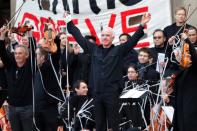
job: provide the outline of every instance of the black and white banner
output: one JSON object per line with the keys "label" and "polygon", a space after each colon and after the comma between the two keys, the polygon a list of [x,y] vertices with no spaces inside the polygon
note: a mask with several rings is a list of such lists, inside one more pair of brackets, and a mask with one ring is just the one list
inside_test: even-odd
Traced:
{"label": "black and white banner", "polygon": [[[77,27],[79,27],[81,31],[84,35],[90,34],[96,36],[98,45],[100,42],[99,38],[101,33],[101,28],[108,26],[113,28],[116,36],[114,43],[117,44],[118,42],[118,36],[122,33],[128,33],[132,35],[134,31],[135,32],[143,14],[147,12],[151,13],[152,18],[146,27],[146,34],[142,40],[138,43],[138,47],[148,46],[152,46],[152,34],[155,29],[159,28],[163,29],[167,25],[171,24],[171,9],[170,0],[26,0],[18,16],[16,21],[15,26],[22,25],[28,20],[34,27],[33,34],[38,41],[43,35],[44,25],[47,21],[48,17],[52,17],[52,23],[57,32],[60,32],[60,27],[66,26],[63,16],[64,11],[68,11],[72,14],[73,20]],[[16,11],[23,2],[23,0],[16,0]],[[68,35],[68,40],[72,42],[75,41],[72,36]],[[16,39],[20,40],[19,35]]]}

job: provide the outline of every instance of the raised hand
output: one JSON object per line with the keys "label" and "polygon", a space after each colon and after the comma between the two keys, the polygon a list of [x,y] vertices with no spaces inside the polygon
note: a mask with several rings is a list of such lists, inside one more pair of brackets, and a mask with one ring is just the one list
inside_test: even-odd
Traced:
{"label": "raised hand", "polygon": [[175,42],[176,37],[174,36],[173,36],[169,38],[168,41],[169,45],[173,45]]}
{"label": "raised hand", "polygon": [[76,55],[80,53],[80,46],[77,44],[75,44],[73,48],[74,50],[74,54]]}
{"label": "raised hand", "polygon": [[72,18],[69,12],[66,11],[63,16],[65,18],[65,22],[68,23],[72,20]]}
{"label": "raised hand", "polygon": [[188,34],[185,32],[183,33],[181,33],[181,39],[184,40],[188,38]]}
{"label": "raised hand", "polygon": [[151,19],[151,14],[150,13],[146,13],[142,16],[141,23],[139,23],[143,26],[148,23]]}
{"label": "raised hand", "polygon": [[8,30],[9,29],[5,26],[4,25],[1,29],[0,27],[0,40],[4,40],[5,39],[5,35]]}

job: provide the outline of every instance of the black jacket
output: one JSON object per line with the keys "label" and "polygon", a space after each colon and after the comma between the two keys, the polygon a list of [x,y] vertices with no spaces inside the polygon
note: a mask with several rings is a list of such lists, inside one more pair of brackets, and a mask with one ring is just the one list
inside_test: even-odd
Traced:
{"label": "black jacket", "polygon": [[[55,73],[57,74],[58,79],[59,81],[59,66],[60,54],[60,50],[59,43],[57,44],[58,48],[58,49],[56,53],[50,54],[49,53],[48,58],[39,68],[36,72],[34,86],[35,84],[35,104],[37,109],[49,106],[52,106],[57,107],[58,100],[53,98],[49,95],[49,93],[54,96],[60,99],[61,100],[63,100],[63,97],[61,93],[60,89]],[[54,70],[52,66],[52,64],[54,66]],[[50,60],[51,57],[51,62]]]}
{"label": "black jacket", "polygon": [[103,48],[103,46],[102,45],[98,46],[95,44],[90,43],[89,41],[84,38],[78,28],[71,22],[69,22],[68,25],[68,31],[74,36],[76,40],[84,50],[86,54],[87,53],[91,55],[91,71],[92,87],[94,87],[94,92],[109,92],[115,92],[120,91],[120,88],[122,84],[121,80],[122,76],[122,64],[124,56],[128,54],[128,53],[137,43],[144,33],[143,31],[143,27],[141,25],[139,28],[132,37],[132,39],[121,45],[117,46],[113,46],[113,45],[109,48]]}
{"label": "black jacket", "polygon": [[[31,61],[31,57],[28,58],[28,59],[25,64],[21,67],[17,67],[17,65],[13,55],[9,55],[9,54],[6,50],[4,41],[0,41],[0,56],[4,64],[6,70],[6,74],[8,83],[8,90],[9,104],[15,106],[19,106],[17,107],[31,105],[32,103],[32,80],[33,76],[32,69],[35,69],[34,64],[35,61],[32,59],[32,63]],[[30,50],[30,55],[33,59],[34,58],[35,54],[35,41],[32,40],[34,39],[29,39],[30,43],[30,47],[31,51]],[[33,67],[31,70],[31,66]],[[33,71],[34,73],[34,70]]]}
{"label": "black jacket", "polygon": [[187,40],[187,43],[189,43],[191,56],[192,62],[192,66],[191,66],[188,68],[181,71],[177,76],[175,82],[175,87],[174,85],[175,93],[175,97],[176,95],[175,101],[176,99],[175,109],[174,124],[175,122],[174,129],[177,131],[196,131],[197,129],[197,121],[195,113],[196,115],[197,113],[197,107],[196,103],[197,97],[196,93],[197,91],[197,54],[192,44]]}

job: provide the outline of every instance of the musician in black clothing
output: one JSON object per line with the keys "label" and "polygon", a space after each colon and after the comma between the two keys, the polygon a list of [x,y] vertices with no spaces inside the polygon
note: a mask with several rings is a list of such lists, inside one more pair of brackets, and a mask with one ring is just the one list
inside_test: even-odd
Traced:
{"label": "musician in black clothing", "polygon": [[[125,129],[126,127],[126,129],[130,127],[134,127],[140,130],[145,128],[145,124],[144,119],[143,119],[140,105],[142,105],[142,100],[144,99],[138,98],[140,99],[133,100],[130,98],[131,99],[127,99],[120,103],[122,104],[120,110],[121,123],[128,122],[122,126],[121,127]],[[147,91],[148,87],[146,85],[146,81],[141,79],[139,79],[138,69],[136,65],[135,64],[132,64],[128,65],[127,73],[127,77],[125,80],[125,84],[124,82],[125,87],[122,93],[123,93],[127,90],[135,88],[138,90],[142,90],[146,89]],[[148,115],[149,112],[144,113]],[[143,85],[145,86],[142,86]],[[121,99],[120,100],[121,102]]]}
{"label": "musician in black clothing", "polygon": [[[167,41],[169,41],[169,43],[173,43],[170,41],[173,41],[172,37],[176,35],[180,35],[182,32],[183,34],[184,29],[188,29],[193,26],[190,25],[185,23],[187,14],[187,10],[183,7],[180,7],[176,9],[175,14],[175,23],[172,24],[164,28],[164,30],[166,37]],[[184,28],[181,27],[184,26]],[[178,34],[176,34],[177,32]]]}
{"label": "musician in black clothing", "polygon": [[190,27],[188,30],[188,37],[190,41],[194,46],[195,47],[197,47],[197,29],[194,27]]}
{"label": "musician in black clothing", "polygon": [[189,46],[189,52],[191,56],[191,62],[188,66],[188,67],[184,69],[184,68],[180,71],[175,80],[175,85],[174,85],[176,101],[175,107],[174,122],[175,123],[174,128],[175,131],[196,131],[197,129],[197,122],[196,115],[193,115],[197,113],[197,105],[195,104],[197,99],[197,94],[196,96],[197,88],[197,67],[197,54],[193,46],[194,45],[190,43],[189,39],[186,39],[187,37],[186,33],[182,34],[182,39],[184,39],[187,44],[188,42]]}
{"label": "musician in black clothing", "polygon": [[[171,57],[172,48],[168,48],[167,46],[168,46],[166,42],[166,37],[164,31],[160,29],[156,29],[153,33],[153,37],[154,47],[150,48],[149,48],[151,55],[152,59],[153,57],[152,63],[156,63],[158,61],[158,57],[159,53],[163,54],[166,56],[164,57],[169,59],[165,72],[164,77],[170,76],[171,75],[173,71],[171,70],[170,55]],[[165,62],[161,62],[159,63],[158,63],[160,66],[164,68],[164,67],[166,63]],[[156,69],[157,64],[154,64],[153,67]],[[166,62],[166,59],[165,60]]]}
{"label": "musician in black clothing", "polygon": [[[27,47],[23,45],[18,45],[15,50],[14,57],[12,54],[8,55],[9,53],[6,51],[4,39],[5,39],[5,28],[1,28],[0,39],[0,56],[3,62],[4,66],[6,70],[6,76],[8,83],[7,82],[8,86],[9,108],[9,118],[12,130],[13,131],[32,131],[32,126],[33,122],[32,115],[33,115],[32,108],[32,79],[35,67],[33,67],[34,63],[33,59],[35,54],[34,51],[35,46],[35,42],[33,38],[31,37],[29,38],[30,44],[30,53]],[[27,32],[30,34],[32,33]]]}
{"label": "musician in black clothing", "polygon": [[113,46],[112,42],[114,38],[114,34],[111,28],[103,29],[101,37],[101,44],[100,46],[91,43],[83,37],[79,29],[75,26],[71,20],[71,16],[66,14],[66,20],[68,32],[72,34],[83,49],[85,53],[89,53],[91,56],[91,75],[93,81],[94,93],[95,106],[96,118],[96,130],[101,131],[106,131],[107,127],[106,123],[108,123],[108,130],[118,131],[118,120],[117,122],[118,114],[118,98],[120,93],[122,82],[121,80],[122,76],[121,66],[123,57],[136,45],[138,41],[144,34],[143,30],[144,26],[150,19],[150,14],[143,16],[142,20],[137,32],[133,35],[131,39],[124,44],[117,46]]}
{"label": "musician in black clothing", "polygon": [[[70,85],[68,86],[72,86],[73,84],[73,77],[74,67],[73,69],[74,63],[73,64],[74,55],[74,51],[70,44],[68,43],[66,34],[65,33],[61,33],[56,37],[58,37],[60,38],[56,40],[59,40],[61,52],[60,58],[60,62],[62,74],[62,87],[65,89],[67,85],[67,78],[68,76],[69,83]],[[67,70],[67,66],[68,68],[68,73]],[[66,49],[67,48],[69,49]]]}
{"label": "musician in black clothing", "polygon": [[[87,111],[87,112],[82,112],[87,115],[90,119],[84,117],[80,118],[79,117],[79,116],[76,116],[79,111],[82,107],[84,103],[91,100],[92,98],[88,96],[88,87],[85,81],[81,80],[78,80],[74,83],[73,88],[75,89],[76,95],[72,97],[71,96],[70,105],[70,110],[72,118],[75,119],[74,122],[74,127],[75,131],[78,131],[83,129],[87,129],[91,131],[93,131],[93,128],[95,128],[94,115],[94,110],[93,101],[89,103],[89,104],[85,109],[89,108]],[[87,113],[88,111],[90,113]],[[81,114],[79,115],[82,116]],[[92,107],[90,108],[88,107]],[[80,122],[81,120],[81,124]]]}
{"label": "musician in black clothing", "polygon": [[[59,69],[60,49],[58,44],[58,51],[52,54],[49,52],[50,50],[49,48],[48,51],[40,46],[36,49],[37,70],[35,76],[34,86],[35,92],[35,121],[36,119],[35,124],[40,131],[53,131],[57,130],[59,122],[58,115],[58,103],[59,101],[63,101],[63,98],[59,86],[62,85],[58,83],[59,76],[58,73]],[[54,66],[54,70],[53,68],[52,66]]]}
{"label": "musician in black clothing", "polygon": [[[185,24],[187,17],[186,19],[187,15],[187,11],[184,7],[180,7],[175,10],[175,23],[172,24],[164,28],[164,32],[166,36],[166,39],[168,43],[168,48],[172,48],[173,43],[173,39],[174,40],[176,36],[174,35],[179,35],[179,37],[182,32],[183,34],[183,32],[191,27],[192,27],[192,26],[186,23]],[[177,64],[171,63],[170,62],[170,67],[172,74],[177,73],[179,70],[179,66]],[[176,39],[175,42],[178,42]]]}
{"label": "musician in black clothing", "polygon": [[145,80],[149,80],[154,81],[152,80],[156,81],[159,80],[159,74],[160,73],[156,72],[155,66],[150,64],[152,64],[152,59],[150,51],[148,48],[142,48],[139,50],[138,57],[138,61],[137,65],[139,69],[139,78]]}
{"label": "musician in black clothing", "polygon": [[[152,63],[153,61],[153,63],[157,62],[158,54],[159,53],[165,53],[166,47],[166,43],[165,45],[166,39],[165,35],[163,31],[164,30],[158,29],[156,29],[153,33],[153,37],[154,47],[150,48],[150,52],[153,59]],[[167,56],[168,58],[170,54],[166,54]]]}

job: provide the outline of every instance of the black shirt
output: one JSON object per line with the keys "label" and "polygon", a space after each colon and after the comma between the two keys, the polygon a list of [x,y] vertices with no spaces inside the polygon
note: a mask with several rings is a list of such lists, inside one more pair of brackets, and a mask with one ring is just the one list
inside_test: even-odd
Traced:
{"label": "black shirt", "polygon": [[[177,35],[181,35],[179,34],[183,33],[184,28],[181,27],[183,26],[177,26],[176,23],[172,23],[174,24],[168,26],[164,28],[164,32],[166,36],[167,40],[172,36]],[[185,28],[188,29],[193,26],[186,24]],[[179,32],[178,33],[178,34],[175,33]]]}

